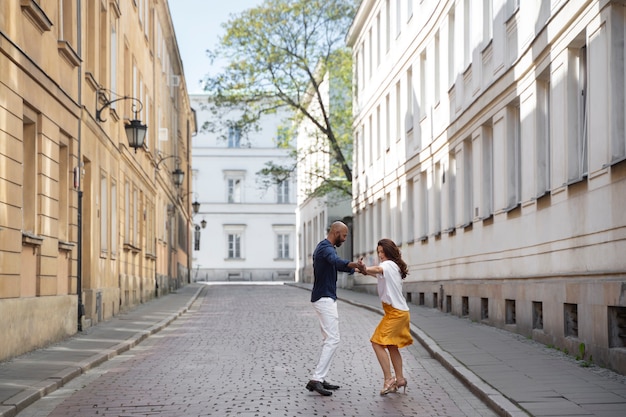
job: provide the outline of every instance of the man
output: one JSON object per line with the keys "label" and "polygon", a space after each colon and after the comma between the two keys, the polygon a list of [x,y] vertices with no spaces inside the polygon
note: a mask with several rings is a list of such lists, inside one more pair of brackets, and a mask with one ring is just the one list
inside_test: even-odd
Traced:
{"label": "man", "polygon": [[356,268],[361,271],[363,264],[342,259],[337,254],[335,248],[341,246],[346,240],[348,233],[348,228],[343,222],[337,221],[331,225],[326,238],[318,244],[313,254],[314,283],[311,297],[311,301],[318,317],[323,339],[323,347],[314,372],[306,387],[310,391],[315,391],[324,396],[331,396],[333,391],[340,387],[326,382],[325,378],[329,370],[331,361],[338,346],[340,340],[336,290],[337,271],[347,272],[353,274]]}

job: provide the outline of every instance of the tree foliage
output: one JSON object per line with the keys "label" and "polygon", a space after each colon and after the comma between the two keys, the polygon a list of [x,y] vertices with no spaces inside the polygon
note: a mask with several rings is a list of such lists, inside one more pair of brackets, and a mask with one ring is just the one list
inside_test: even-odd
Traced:
{"label": "tree foliage", "polygon": [[[262,5],[233,16],[222,26],[225,31],[216,48],[206,52],[213,60],[219,59],[227,63],[221,73],[204,78],[204,89],[211,94],[211,104],[216,115],[237,108],[242,116],[235,124],[246,135],[253,129],[257,129],[260,116],[287,108],[292,116],[277,140],[278,146],[293,146],[297,126],[306,123],[314,128],[321,142],[315,151],[326,149],[331,162],[330,173],[318,172],[324,181],[311,194],[325,195],[327,190],[338,190],[349,195],[351,191],[352,172],[351,107],[351,55],[345,44],[345,38],[359,2],[355,0],[266,0]],[[294,172],[295,166],[279,166],[271,162],[259,173],[267,183],[279,182]],[[219,121],[204,125],[206,129],[216,132],[224,128]],[[308,150],[301,149],[293,154],[296,162],[306,159]],[[321,88],[326,79],[331,84],[329,89]]]}

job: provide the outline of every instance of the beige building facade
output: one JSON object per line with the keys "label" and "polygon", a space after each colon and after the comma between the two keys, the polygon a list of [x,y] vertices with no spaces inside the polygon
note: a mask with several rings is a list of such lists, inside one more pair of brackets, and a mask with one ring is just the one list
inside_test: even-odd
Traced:
{"label": "beige building facade", "polygon": [[[347,40],[353,49],[354,77],[355,140],[354,201],[355,254],[366,257],[368,264],[376,262],[376,242],[386,236],[398,243],[411,271],[403,286],[410,301],[515,332],[626,374],[626,216],[625,53],[626,13],[622,1],[574,1],[462,0],[428,1],[363,0]],[[356,286],[375,292],[370,280],[355,278]]]}
{"label": "beige building facade", "polygon": [[[56,1],[10,0],[0,3],[0,305],[1,361],[59,340],[189,282],[191,213],[190,194],[191,137],[195,132],[195,119],[185,87],[182,65],[166,0],[60,0]],[[137,149],[131,148],[125,129],[133,119],[147,126],[144,144]]]}

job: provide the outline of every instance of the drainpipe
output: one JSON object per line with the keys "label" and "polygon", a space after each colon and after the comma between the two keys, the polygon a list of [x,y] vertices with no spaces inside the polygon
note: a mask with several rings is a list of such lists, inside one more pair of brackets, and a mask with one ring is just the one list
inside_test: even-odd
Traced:
{"label": "drainpipe", "polygon": [[[77,313],[77,331],[82,332],[82,319],[85,313],[85,309],[83,304],[82,289],[82,254],[83,250],[82,243],[82,206],[83,192],[81,186],[82,165],[81,142],[82,110],[83,112],[82,99],[82,58],[78,67],[78,102],[80,111],[78,121],[78,162],[76,178],[78,194],[77,221],[77,226],[78,230],[77,237],[77,302],[78,306]],[[77,52],[79,57],[82,57],[82,9],[81,0],[77,0]]]}

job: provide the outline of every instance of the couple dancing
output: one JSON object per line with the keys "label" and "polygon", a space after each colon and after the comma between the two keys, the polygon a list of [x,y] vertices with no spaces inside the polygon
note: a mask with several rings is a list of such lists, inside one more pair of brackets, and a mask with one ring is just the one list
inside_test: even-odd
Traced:
{"label": "couple dancing", "polygon": [[[318,317],[323,337],[323,347],[314,372],[306,387],[310,391],[315,391],[324,396],[329,396],[340,387],[327,382],[325,378],[329,371],[331,360],[340,341],[336,291],[337,271],[353,273],[357,270],[363,274],[376,277],[378,281],[377,289],[385,313],[370,340],[374,351],[382,369],[384,381],[380,395],[396,392],[400,387],[406,391],[407,381],[402,372],[402,357],[398,349],[412,344],[409,309],[402,291],[402,281],[408,273],[408,267],[401,257],[400,250],[391,239],[382,239],[378,242],[377,251],[380,263],[375,266],[366,266],[361,259],[357,262],[341,259],[337,254],[335,248],[340,246],[347,239],[348,229],[344,223],[337,221],[332,224],[325,239],[320,242],[313,253],[314,283],[311,297],[311,301]],[[392,365],[395,375],[391,372]]]}

